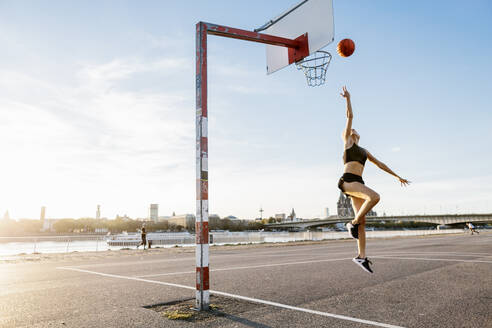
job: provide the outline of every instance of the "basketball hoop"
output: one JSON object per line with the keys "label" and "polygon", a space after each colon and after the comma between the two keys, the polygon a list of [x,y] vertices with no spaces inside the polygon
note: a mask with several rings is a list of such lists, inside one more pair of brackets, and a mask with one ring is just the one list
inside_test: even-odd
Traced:
{"label": "basketball hoop", "polygon": [[311,56],[297,62],[296,63],[297,69],[303,71],[306,77],[308,85],[313,87],[325,84],[326,72],[332,58],[332,56],[329,52],[325,51],[316,51],[313,56]]}

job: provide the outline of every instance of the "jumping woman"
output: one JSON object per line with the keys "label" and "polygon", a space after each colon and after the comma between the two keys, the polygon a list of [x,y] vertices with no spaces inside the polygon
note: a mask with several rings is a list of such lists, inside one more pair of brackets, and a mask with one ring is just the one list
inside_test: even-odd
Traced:
{"label": "jumping woman", "polygon": [[338,182],[338,186],[343,193],[348,196],[351,200],[355,215],[354,219],[350,222],[346,224],[348,231],[351,237],[357,239],[358,249],[358,256],[352,260],[368,273],[373,273],[370,264],[372,264],[367,258],[365,252],[366,245],[365,226],[365,216],[380,200],[379,194],[370,188],[366,186],[362,178],[365,163],[367,159],[383,170],[397,178],[402,186],[407,186],[410,182],[402,178],[395,173],[387,166],[383,163],[375,158],[370,152],[358,145],[360,136],[352,126],[353,115],[349,91],[344,86],[341,95],[346,99],[347,107],[347,120],[346,127],[342,136],[344,143],[344,173]]}

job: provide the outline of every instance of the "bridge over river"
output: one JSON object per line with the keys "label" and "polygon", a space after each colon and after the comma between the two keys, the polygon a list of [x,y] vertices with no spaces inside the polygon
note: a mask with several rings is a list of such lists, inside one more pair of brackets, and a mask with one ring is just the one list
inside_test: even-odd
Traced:
{"label": "bridge over river", "polygon": [[[447,225],[471,222],[474,223],[492,223],[492,214],[443,214],[439,215],[418,215],[396,216],[384,216],[366,217],[366,222],[394,221],[399,222],[421,222],[430,223],[438,225]],[[266,224],[265,227],[269,229],[303,229],[323,226],[336,223],[344,223],[354,219],[350,217],[343,217],[333,216],[322,219],[318,219],[276,223]]]}

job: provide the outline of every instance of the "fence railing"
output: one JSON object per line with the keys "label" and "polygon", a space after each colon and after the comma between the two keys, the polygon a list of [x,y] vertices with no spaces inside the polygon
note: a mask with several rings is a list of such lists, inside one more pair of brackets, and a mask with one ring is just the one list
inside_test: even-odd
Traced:
{"label": "fence railing", "polygon": [[84,251],[94,251],[107,250],[106,243],[104,235],[82,235],[80,236],[46,236],[24,237],[0,237],[0,256],[21,254],[52,253],[63,253],[75,251],[81,252]]}

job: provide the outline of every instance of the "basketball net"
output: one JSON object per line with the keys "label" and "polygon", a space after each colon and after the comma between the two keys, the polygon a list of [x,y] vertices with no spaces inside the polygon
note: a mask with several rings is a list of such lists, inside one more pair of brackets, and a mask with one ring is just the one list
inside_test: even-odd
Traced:
{"label": "basketball net", "polygon": [[329,52],[325,51],[316,51],[313,55],[297,62],[296,61],[296,65],[298,70],[302,70],[305,75],[308,85],[313,87],[325,84],[326,72],[332,58],[332,56]]}

